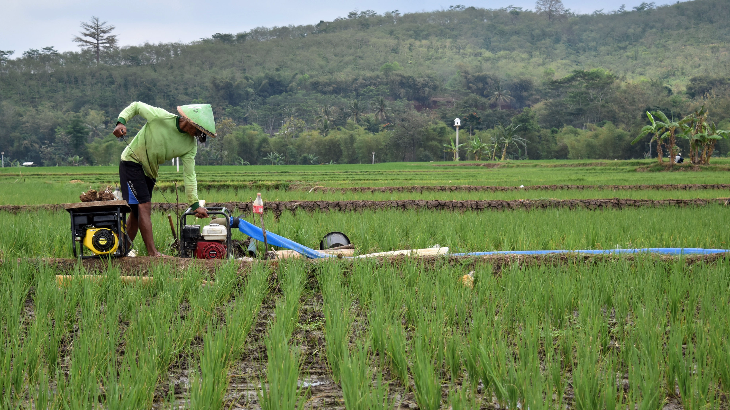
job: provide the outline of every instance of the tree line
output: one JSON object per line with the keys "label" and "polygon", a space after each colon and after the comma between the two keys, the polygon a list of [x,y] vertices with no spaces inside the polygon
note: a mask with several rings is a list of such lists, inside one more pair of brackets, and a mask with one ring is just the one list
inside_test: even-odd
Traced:
{"label": "tree line", "polygon": [[[727,130],[730,105],[727,46],[730,30],[723,22],[730,16],[730,5],[720,0],[698,0],[661,7],[645,2],[633,8],[577,16],[561,6],[560,0],[540,0],[533,11],[512,7],[494,10],[460,6],[426,13],[356,11],[333,21],[303,26],[260,28],[237,34],[220,33],[189,44],[172,43],[117,47],[111,26],[93,19],[81,28],[82,51],[60,53],[52,47],[27,51],[13,60],[11,50],[0,51],[0,147],[14,161],[32,161],[44,165],[117,163],[123,144],[109,135],[119,111],[137,99],[175,112],[175,106],[199,101],[213,104],[221,136],[200,149],[198,164],[330,163],[360,163],[376,161],[435,161],[452,159],[456,149],[461,159],[638,158],[657,155],[656,140],[648,134],[631,144],[650,122],[645,113],[659,111],[675,122],[704,107],[707,123]],[[462,118],[460,146],[454,146],[453,119]],[[730,147],[724,140],[715,143],[713,155],[726,155]],[[679,138],[676,148],[690,153],[691,140]],[[131,133],[143,123],[132,122]]]}

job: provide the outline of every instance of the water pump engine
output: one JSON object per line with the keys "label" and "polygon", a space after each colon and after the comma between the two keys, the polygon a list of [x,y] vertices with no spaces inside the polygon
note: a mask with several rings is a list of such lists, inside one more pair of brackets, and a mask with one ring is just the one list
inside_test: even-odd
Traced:
{"label": "water pump engine", "polygon": [[[214,223],[204,226],[187,224],[187,218],[194,215],[194,210],[188,208],[180,219],[180,227],[179,231],[180,235],[179,244],[180,242],[179,256],[185,258],[210,259],[223,259],[227,257],[232,258],[233,254],[231,244],[231,233],[230,228],[221,224]],[[218,215],[223,217],[225,221],[230,221],[230,212],[224,207],[207,207],[208,216]]]}

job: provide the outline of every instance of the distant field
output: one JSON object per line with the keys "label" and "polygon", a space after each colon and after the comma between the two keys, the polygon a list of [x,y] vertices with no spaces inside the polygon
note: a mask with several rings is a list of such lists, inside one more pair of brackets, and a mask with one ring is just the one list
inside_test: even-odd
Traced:
{"label": "distant field", "polygon": [[[689,165],[677,166],[673,172],[656,171],[654,160],[628,161],[517,161],[502,163],[419,163],[393,163],[369,165],[269,166],[202,166],[197,168],[200,197],[209,201],[246,200],[257,192],[273,191],[264,195],[272,200],[343,199],[343,194],[308,193],[311,187],[359,187],[459,185],[492,186],[573,185],[645,185],[668,184],[728,184],[727,172],[730,167],[730,159],[713,159],[713,166],[695,172]],[[40,167],[36,168],[0,168],[0,205],[20,205],[76,202],[80,193],[90,188],[98,189],[118,183],[117,167]],[[507,199],[615,197],[655,199],[676,198],[685,199],[697,197],[706,198],[729,196],[723,192],[701,191],[686,193],[666,191],[620,193],[596,192],[551,191],[541,192],[497,194],[489,193],[426,193],[346,195],[346,199]],[[161,166],[158,186],[168,190],[175,182],[182,183],[182,173],[177,173],[172,166]],[[155,202],[175,202],[174,194],[155,195]],[[222,185],[227,189],[217,190]]]}

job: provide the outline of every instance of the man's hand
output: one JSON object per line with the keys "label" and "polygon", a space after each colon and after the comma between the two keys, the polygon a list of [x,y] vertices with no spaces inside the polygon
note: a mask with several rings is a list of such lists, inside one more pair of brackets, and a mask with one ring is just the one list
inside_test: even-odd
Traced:
{"label": "man's hand", "polygon": [[202,207],[198,207],[194,212],[196,217],[199,218],[208,218],[208,214],[206,208]]}
{"label": "man's hand", "polygon": [[127,134],[127,130],[125,125],[121,123],[117,123],[117,124],[114,130],[113,129],[113,133],[117,138],[121,138]]}

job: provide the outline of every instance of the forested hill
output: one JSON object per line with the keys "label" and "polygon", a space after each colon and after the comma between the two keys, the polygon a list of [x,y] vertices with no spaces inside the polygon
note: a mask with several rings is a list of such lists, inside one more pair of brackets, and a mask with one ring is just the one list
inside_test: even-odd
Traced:
{"label": "forested hill", "polygon": [[[630,145],[646,121],[645,111],[658,109],[676,118],[706,105],[712,121],[722,124],[730,118],[730,3],[726,0],[697,0],[659,7],[647,2],[628,9],[580,15],[564,12],[537,12],[515,8],[493,10],[453,5],[449,10],[408,14],[353,12],[346,17],[313,25],[261,28],[241,33],[223,33],[189,44],[151,44],[102,51],[99,64],[91,51],[57,53],[52,47],[9,54],[9,49],[0,53],[0,148],[10,160],[35,162],[42,165],[116,163],[123,145],[109,135],[119,113],[129,102],[139,100],[174,111],[176,105],[206,101],[214,105],[220,137],[199,150],[198,164],[369,162],[374,151],[378,161],[420,161],[449,159],[454,117],[462,118],[460,158],[638,158],[648,151],[647,143]],[[723,141],[716,152],[724,155],[729,149]],[[143,123],[135,120],[132,131]]]}

